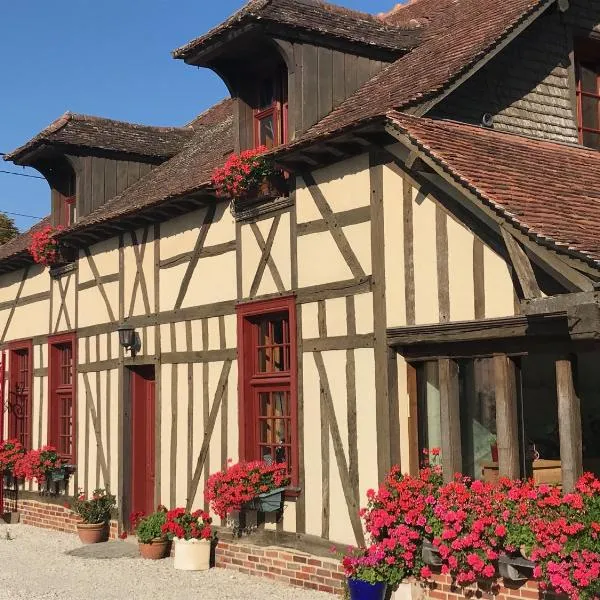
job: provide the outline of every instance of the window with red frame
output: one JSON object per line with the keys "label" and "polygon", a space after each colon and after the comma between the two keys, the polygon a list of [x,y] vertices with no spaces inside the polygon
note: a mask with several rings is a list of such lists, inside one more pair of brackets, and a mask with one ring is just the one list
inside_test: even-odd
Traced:
{"label": "window with red frame", "polygon": [[255,147],[264,146],[270,148],[286,143],[288,135],[287,130],[288,96],[287,74],[284,69],[279,69],[273,74],[260,80],[257,91],[256,107],[254,111],[254,137]]}
{"label": "window with red frame", "polygon": [[13,343],[9,348],[9,383],[8,432],[9,439],[17,439],[27,448],[31,449],[31,433],[32,427],[31,416],[32,408],[31,404],[32,380],[32,345],[31,341]]}
{"label": "window with red frame", "polygon": [[75,340],[72,334],[51,339],[49,349],[50,368],[49,375],[50,390],[49,439],[50,444],[55,446],[60,456],[69,462],[74,462],[75,455],[74,442],[75,410],[75,371],[74,350]]}
{"label": "window with red frame", "polygon": [[240,455],[243,460],[264,460],[268,462],[287,463],[293,483],[298,484],[297,386],[296,310],[294,297],[285,298],[242,305],[238,307],[238,332],[241,398],[240,403]]}
{"label": "window with red frame", "polygon": [[577,41],[575,54],[576,64],[576,86],[578,130],[580,143],[587,147],[600,148],[600,43],[591,40]]}

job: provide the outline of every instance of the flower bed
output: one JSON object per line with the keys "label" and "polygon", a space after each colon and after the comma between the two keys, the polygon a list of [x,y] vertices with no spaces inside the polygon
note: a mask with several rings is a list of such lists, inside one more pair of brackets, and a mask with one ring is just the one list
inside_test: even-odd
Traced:
{"label": "flower bed", "polygon": [[[430,583],[435,571],[449,575],[457,586],[467,587],[480,582],[493,585],[499,577],[498,558],[518,556],[521,548],[536,563],[531,575],[538,580],[540,589],[566,595],[573,600],[600,598],[600,481],[588,474],[582,477],[573,493],[563,495],[558,487],[504,479],[494,483],[476,481],[457,475],[454,481],[443,485],[440,468],[434,466],[424,468],[418,477],[403,475],[398,467],[393,468],[377,491],[369,490],[367,507],[361,511],[372,544],[357,555],[350,553],[343,561],[347,577],[364,578],[366,566],[371,568],[366,575],[392,582],[411,577]],[[428,540],[439,555],[440,569],[432,568],[423,561],[423,545]]]}

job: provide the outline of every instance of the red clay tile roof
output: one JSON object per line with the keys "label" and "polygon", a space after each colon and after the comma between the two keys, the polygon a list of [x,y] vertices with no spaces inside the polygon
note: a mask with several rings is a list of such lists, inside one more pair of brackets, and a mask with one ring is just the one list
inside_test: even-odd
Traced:
{"label": "red clay tile roof", "polygon": [[538,242],[573,252],[598,266],[600,262],[600,152],[581,147],[533,139],[456,122],[413,117],[392,111],[387,116],[417,146],[440,165],[459,183],[468,188],[501,215]]}
{"label": "red clay tile roof", "polygon": [[209,45],[226,33],[249,22],[277,23],[296,29],[300,29],[322,35],[345,39],[354,43],[397,51],[406,50],[415,46],[421,33],[413,28],[387,23],[381,18],[373,15],[336,6],[320,0],[250,0],[247,4],[225,21],[204,35],[175,50],[173,56],[180,59],[189,58],[197,51]]}
{"label": "red clay tile roof", "polygon": [[389,109],[404,109],[435,96],[474,66],[532,14],[552,4],[555,0],[417,0],[410,4],[396,9],[385,17],[388,22],[410,26],[412,20],[427,24],[422,30],[422,40],[419,46],[390,65],[375,76],[331,113],[310,129],[303,137],[310,138],[342,129],[353,123],[383,115]]}
{"label": "red clay tile roof", "polygon": [[67,112],[24,145],[6,155],[5,159],[19,164],[30,151],[43,144],[80,147],[127,153],[139,156],[166,159],[176,154],[193,135],[191,128],[169,127],[158,127],[134,124],[100,117],[76,114]]}
{"label": "red clay tile roof", "polygon": [[31,242],[32,234],[50,224],[50,217],[48,216],[40,221],[27,231],[19,235],[6,243],[0,245],[0,261],[5,262],[12,258],[23,255],[29,256],[27,248]]}
{"label": "red clay tile roof", "polygon": [[147,175],[66,230],[64,234],[80,230],[91,225],[132,214],[163,202],[190,194],[209,185],[214,168],[223,164],[227,155],[234,151],[233,126],[233,101],[227,100],[219,103],[195,119],[195,135],[176,156],[154,169]]}

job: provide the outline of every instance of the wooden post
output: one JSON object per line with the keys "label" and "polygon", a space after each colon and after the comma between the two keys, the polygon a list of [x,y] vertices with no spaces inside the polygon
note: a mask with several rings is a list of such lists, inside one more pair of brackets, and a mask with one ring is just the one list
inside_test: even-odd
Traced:
{"label": "wooden post", "polygon": [[562,358],[556,361],[556,373],[560,443],[560,452],[562,476],[563,491],[568,493],[573,490],[577,481],[583,473],[582,438],[582,430],[580,402],[576,394],[574,383],[574,357],[572,358]]}
{"label": "wooden post", "polygon": [[455,473],[462,470],[461,434],[460,423],[459,389],[458,380],[458,364],[450,359],[439,359],[439,370],[440,400],[443,475],[446,482],[452,481]]}
{"label": "wooden post", "polygon": [[409,402],[408,428],[409,438],[409,455],[407,464],[402,463],[402,471],[418,477],[420,457],[418,418],[418,393],[417,370],[413,364],[406,363],[407,377],[407,390]]}
{"label": "wooden post", "polygon": [[499,470],[499,476],[515,479],[520,477],[517,403],[517,396],[515,372],[515,365],[511,358],[505,355],[497,355],[493,356],[495,386],[497,439]]}

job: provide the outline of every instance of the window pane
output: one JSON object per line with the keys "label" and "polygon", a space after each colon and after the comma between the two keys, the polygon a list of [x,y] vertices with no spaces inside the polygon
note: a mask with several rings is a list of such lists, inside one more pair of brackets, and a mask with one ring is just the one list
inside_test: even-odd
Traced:
{"label": "window pane", "polygon": [[291,420],[289,391],[270,391],[268,392],[260,392],[258,396],[259,408],[259,456],[268,462],[287,462],[289,467],[289,460],[291,456]]}
{"label": "window pane", "polygon": [[460,397],[463,473],[478,479],[483,476],[483,465],[493,460],[492,448],[496,443],[496,410],[493,360],[488,358],[459,361],[459,383]]}
{"label": "window pane", "polygon": [[289,325],[287,316],[272,316],[257,323],[258,333],[257,362],[257,369],[259,373],[272,373],[288,371],[290,362],[289,358],[290,354],[289,341]]}
{"label": "window pane", "polygon": [[259,130],[258,134],[259,140],[258,139],[259,144],[270,148],[274,147],[276,144],[275,121],[274,114],[272,113],[260,119],[259,118],[258,126]]}
{"label": "window pane", "polygon": [[419,428],[420,448],[421,453],[425,450],[429,451],[434,448],[441,448],[441,427],[440,404],[440,396],[438,376],[438,366],[437,362],[427,362],[421,365],[419,372],[419,401],[418,411],[420,418]]}

